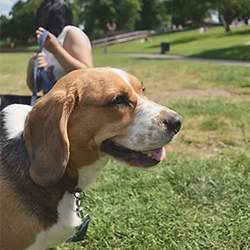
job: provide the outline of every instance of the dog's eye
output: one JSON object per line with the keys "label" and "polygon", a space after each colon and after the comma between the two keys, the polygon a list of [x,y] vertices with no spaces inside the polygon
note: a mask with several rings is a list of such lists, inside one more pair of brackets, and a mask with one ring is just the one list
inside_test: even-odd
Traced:
{"label": "dog's eye", "polygon": [[115,106],[120,107],[125,106],[129,106],[129,101],[127,96],[125,95],[120,95],[115,97],[114,97],[111,103],[111,106]]}

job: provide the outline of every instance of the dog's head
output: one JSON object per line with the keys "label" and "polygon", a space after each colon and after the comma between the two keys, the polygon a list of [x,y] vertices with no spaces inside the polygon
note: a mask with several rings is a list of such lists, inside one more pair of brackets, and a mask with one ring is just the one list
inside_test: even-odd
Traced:
{"label": "dog's head", "polygon": [[90,164],[97,160],[101,154],[108,154],[131,165],[146,167],[155,165],[165,158],[164,145],[168,143],[181,128],[181,119],[177,113],[167,108],[148,100],[144,95],[144,86],[137,78],[121,70],[110,68],[97,68],[95,69],[79,70],[72,72],[61,79],[48,94],[39,100],[27,117],[24,135],[27,147],[31,160],[31,166],[30,173],[33,180],[38,184],[46,186],[56,184],[63,175],[67,166],[76,169]]}

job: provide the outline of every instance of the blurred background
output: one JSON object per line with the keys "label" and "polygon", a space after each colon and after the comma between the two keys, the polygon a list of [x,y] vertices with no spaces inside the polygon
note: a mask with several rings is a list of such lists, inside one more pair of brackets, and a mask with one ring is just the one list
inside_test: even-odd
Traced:
{"label": "blurred background", "polygon": [[[250,0],[72,0],[71,4],[74,15],[75,25],[79,27],[90,37],[93,47],[94,66],[109,66],[124,69],[142,80],[146,88],[146,95],[157,102],[175,110],[183,116],[183,126],[177,138],[167,147],[167,159],[158,166],[147,171],[129,168],[121,163],[111,160],[94,185],[86,192],[85,207],[93,219],[85,242],[74,244],[64,244],[56,249],[83,249],[150,250],[201,250],[207,249],[234,250],[250,250],[250,244],[250,21]],[[37,50],[34,20],[40,0],[17,1],[13,0],[0,0],[0,94],[31,95],[25,83],[27,63],[32,54]]]}
{"label": "blurred background", "polygon": [[[106,35],[107,31],[111,29],[113,33],[119,33],[137,30],[153,30],[156,32],[163,32],[170,31],[215,25],[223,25],[226,32],[230,31],[230,25],[239,25],[243,24],[248,25],[250,14],[250,4],[249,0],[208,0],[204,1],[194,0],[70,0],[72,7],[75,25],[82,28],[92,40]],[[34,38],[34,20],[37,9],[41,2],[40,0],[14,1],[16,0],[0,0],[0,32],[1,40],[11,41],[17,43],[31,42]],[[112,25],[106,24],[115,24],[112,30]]]}

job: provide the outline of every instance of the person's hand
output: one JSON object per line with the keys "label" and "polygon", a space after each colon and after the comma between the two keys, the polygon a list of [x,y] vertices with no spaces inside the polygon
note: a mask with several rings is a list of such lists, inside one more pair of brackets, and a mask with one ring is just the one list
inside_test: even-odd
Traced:
{"label": "person's hand", "polygon": [[[57,39],[52,33],[48,32],[48,36],[45,43],[45,50],[46,48],[49,52],[53,53],[57,46],[61,46],[60,45]],[[40,37],[44,31],[45,29],[41,27],[39,27],[36,31],[36,36],[38,41],[40,38]]]}
{"label": "person's hand", "polygon": [[43,68],[47,69],[48,67],[48,63],[46,61],[44,52],[40,52],[39,54],[38,52],[37,58],[38,66],[37,64],[38,68]]}

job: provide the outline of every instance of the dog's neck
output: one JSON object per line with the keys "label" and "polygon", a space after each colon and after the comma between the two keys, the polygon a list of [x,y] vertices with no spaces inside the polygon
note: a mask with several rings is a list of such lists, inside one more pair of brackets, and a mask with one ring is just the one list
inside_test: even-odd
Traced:
{"label": "dog's neck", "polygon": [[100,152],[97,146],[93,142],[91,147],[89,142],[83,143],[80,145],[74,145],[69,138],[70,144],[70,156],[68,164],[65,173],[65,175],[77,178],[78,182],[77,183],[78,187],[84,190],[90,184],[95,181],[96,178],[99,174],[102,168],[108,161],[107,156]]}
{"label": "dog's neck", "polygon": [[104,167],[108,160],[107,157],[101,157],[100,159],[96,161],[92,164],[88,166],[85,166],[79,169],[79,175],[78,186],[83,189],[84,189],[88,186],[93,182],[94,182],[103,167]]}
{"label": "dog's neck", "polygon": [[67,190],[71,192],[72,194],[72,192],[76,187],[81,189],[84,190],[93,182],[95,181],[101,170],[105,165],[106,164],[108,159],[106,159],[108,158],[103,156],[91,164],[89,165],[85,165],[81,167],[75,168],[68,166],[65,172],[65,174],[62,180],[61,179],[62,184],[67,186]]}

